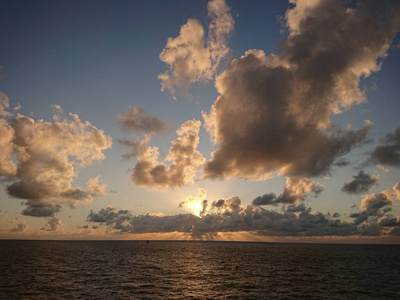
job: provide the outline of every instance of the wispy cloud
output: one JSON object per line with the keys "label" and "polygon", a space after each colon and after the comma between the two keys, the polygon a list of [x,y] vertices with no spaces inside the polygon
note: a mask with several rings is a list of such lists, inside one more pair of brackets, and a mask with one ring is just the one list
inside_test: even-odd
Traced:
{"label": "wispy cloud", "polygon": [[167,124],[161,120],[148,114],[148,113],[142,106],[137,106],[125,111],[118,115],[116,120],[123,130],[140,132],[146,134],[159,134],[167,129]]}

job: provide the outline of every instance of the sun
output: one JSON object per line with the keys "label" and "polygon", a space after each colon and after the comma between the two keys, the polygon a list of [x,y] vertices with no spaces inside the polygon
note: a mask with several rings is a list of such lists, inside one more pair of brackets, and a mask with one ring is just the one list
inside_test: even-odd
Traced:
{"label": "sun", "polygon": [[194,201],[192,202],[188,205],[188,207],[193,214],[199,217],[200,217],[200,214],[202,210],[203,209],[202,204],[201,202]]}

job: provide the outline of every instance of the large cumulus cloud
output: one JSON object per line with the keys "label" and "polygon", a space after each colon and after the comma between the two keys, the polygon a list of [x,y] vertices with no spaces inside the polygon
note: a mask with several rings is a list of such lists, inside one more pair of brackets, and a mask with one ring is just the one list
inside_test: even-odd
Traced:
{"label": "large cumulus cloud", "polygon": [[208,129],[218,148],[212,154],[212,159],[205,164],[205,176],[209,178],[223,178],[242,177],[255,180],[262,180],[276,173],[282,175],[307,177],[328,174],[332,165],[356,146],[365,140],[372,123],[368,122],[359,130],[337,128],[330,121],[330,116],[365,101],[365,95],[359,88],[360,78],[369,76],[381,68],[380,60],[385,57],[392,41],[399,29],[400,20],[399,7],[394,5],[383,18],[378,18],[367,2],[360,2],[354,7],[344,7],[341,0],[323,1],[310,1],[301,0],[292,2],[296,5],[287,11],[285,20],[290,34],[280,45],[280,54],[266,56],[262,50],[249,50],[241,57],[232,61],[228,68],[216,78],[216,88],[220,94],[208,114],[203,114]]}
{"label": "large cumulus cloud", "polygon": [[21,212],[25,215],[41,217],[49,217],[60,211],[60,204],[65,203],[71,206],[76,206],[81,200],[91,200],[92,196],[98,196],[103,194],[106,185],[100,185],[98,177],[90,179],[86,189],[73,185],[73,181],[77,175],[77,170],[103,160],[105,156],[103,152],[111,146],[111,138],[88,122],[82,121],[74,114],[64,117],[59,106],[55,106],[56,112],[53,118],[53,122],[38,120],[19,114],[8,119],[0,118],[0,131],[4,134],[0,135],[0,143],[5,144],[4,151],[0,156],[0,172],[8,194],[14,198],[25,199],[26,208]]}
{"label": "large cumulus cloud", "polygon": [[169,70],[157,77],[161,80],[162,91],[168,90],[175,100],[175,91],[177,87],[181,95],[185,97],[189,96],[189,86],[193,83],[202,80],[210,80],[216,72],[218,67],[225,56],[229,53],[229,49],[226,45],[226,41],[233,29],[234,23],[232,16],[230,14],[230,9],[226,4],[224,0],[213,0],[208,3],[208,11],[211,21],[209,25],[207,42],[206,44],[204,28],[197,19],[190,19],[181,27],[179,36],[175,38],[169,38],[165,48],[158,57],[169,66]]}

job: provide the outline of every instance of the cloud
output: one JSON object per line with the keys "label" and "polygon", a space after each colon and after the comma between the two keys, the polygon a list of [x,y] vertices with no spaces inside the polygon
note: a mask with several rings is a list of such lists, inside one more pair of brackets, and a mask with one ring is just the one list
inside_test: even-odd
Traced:
{"label": "cloud", "polygon": [[107,185],[103,183],[102,185],[100,182],[100,177],[98,176],[89,179],[87,183],[87,192],[90,197],[104,196],[107,192],[106,191],[108,187]]}
{"label": "cloud", "polygon": [[10,116],[13,114],[8,111],[7,111],[10,106],[9,103],[9,99],[7,95],[2,92],[0,92],[0,117],[5,117]]}
{"label": "cloud", "polygon": [[389,205],[392,205],[394,201],[392,191],[388,190],[385,190],[378,194],[376,194],[366,195],[362,200],[360,208],[364,211],[368,212],[369,215],[376,215],[379,211],[382,208]]}
{"label": "cloud", "polygon": [[118,211],[114,208],[108,206],[104,209],[102,209],[97,213],[91,210],[87,218],[87,222],[93,222],[104,223],[107,225],[113,225],[114,228],[123,231],[129,230],[130,226],[129,222],[133,216],[129,210],[120,210]]}
{"label": "cloud", "polygon": [[212,0],[207,4],[208,12],[209,16],[212,20],[209,25],[208,35],[208,39],[207,43],[210,54],[212,65],[212,70],[214,74],[217,72],[217,68],[225,57],[229,54],[230,50],[227,46],[227,41],[231,34],[234,29],[234,21],[230,13],[230,7],[226,4],[224,0]]}
{"label": "cloud", "polygon": [[27,231],[28,227],[28,225],[24,223],[18,223],[17,225],[9,230],[11,232],[23,232]]}
{"label": "cloud", "polygon": [[189,208],[195,215],[203,215],[205,211],[207,208],[208,202],[209,201],[205,200],[206,194],[206,193],[205,189],[201,188],[198,188],[198,192],[197,196],[190,196],[190,195],[186,197],[179,203],[178,207],[182,208],[185,207]]}
{"label": "cloud", "polygon": [[400,226],[400,217],[388,217],[386,216],[380,219],[379,220],[379,225],[385,227],[389,227]]}
{"label": "cloud", "polygon": [[381,170],[381,171],[385,173],[389,173],[389,170],[383,166],[381,165],[377,165],[375,166]]}
{"label": "cloud", "polygon": [[398,183],[394,185],[393,190],[395,194],[396,198],[400,200],[400,183]]}
{"label": "cloud", "polygon": [[213,0],[208,3],[208,10],[211,21],[209,27],[208,34],[207,47],[205,44],[205,35],[203,27],[197,19],[190,19],[181,27],[179,36],[175,38],[169,38],[165,47],[158,57],[169,66],[169,70],[157,77],[161,80],[161,91],[168,90],[173,98],[176,99],[175,94],[176,87],[179,89],[181,96],[188,97],[190,84],[203,80],[210,80],[216,72],[219,65],[224,57],[229,53],[229,49],[226,45],[226,41],[233,29],[234,23],[233,19],[230,14],[230,9],[226,4],[224,0]]}
{"label": "cloud", "polygon": [[52,202],[36,201],[35,201],[30,200],[25,203],[26,207],[25,208],[22,212],[22,215],[24,215],[36,217],[52,217],[61,210],[61,205]]}
{"label": "cloud", "polygon": [[[86,191],[79,187],[75,187],[71,184],[77,175],[77,170],[90,165],[94,162],[100,162],[105,158],[103,152],[111,146],[111,138],[88,122],[81,121],[77,115],[71,114],[67,117],[63,117],[61,109],[57,109],[52,122],[37,120],[19,114],[10,120],[0,119],[0,144],[5,146],[5,151],[0,154],[0,174],[6,187],[6,191],[11,197],[28,200],[22,214],[40,217],[50,217],[60,210],[60,203],[65,203],[71,206],[75,206],[90,195],[97,195],[104,186],[97,187],[96,191]],[[95,189],[96,178],[89,182],[89,189]],[[10,158],[15,157],[14,163]]]}
{"label": "cloud", "polygon": [[294,204],[288,205],[285,207],[285,211],[288,212],[292,213],[303,212],[307,210],[309,210],[308,209],[304,203],[300,203],[302,204]]}
{"label": "cloud", "polygon": [[262,50],[249,50],[243,56],[232,61],[225,71],[217,76],[215,84],[219,95],[208,114],[203,112],[205,125],[217,147],[204,168],[206,178],[215,178],[222,179],[240,177],[255,180],[263,180],[276,173],[280,175],[309,177],[329,174],[331,166],[342,159],[351,149],[365,141],[372,123],[368,120],[362,129],[356,130],[349,128],[342,130],[332,124],[330,118],[332,114],[338,114],[354,105],[365,101],[365,95],[359,88],[359,80],[380,70],[380,61],[385,57],[395,35],[399,29],[400,15],[396,6],[383,19],[372,15],[366,6],[369,2],[362,2],[353,8],[341,6],[343,1],[311,1],[299,0],[286,14],[286,23],[290,35],[279,44],[279,54],[266,56]]}
{"label": "cloud", "polygon": [[293,204],[300,203],[304,201],[306,196],[311,193],[315,197],[319,195],[323,190],[323,186],[319,183],[317,183],[310,179],[301,177],[297,177],[293,178],[291,177],[287,177],[285,186],[281,194],[277,197],[272,193],[268,193],[258,197],[253,200],[252,205],[275,205],[280,203],[289,204]]}
{"label": "cloud", "polygon": [[[400,231],[400,216],[395,217],[390,214],[396,195],[394,191],[399,183],[391,190],[385,190],[377,194],[365,195],[361,202],[360,211],[350,215],[352,222],[341,219],[338,212],[325,214],[321,212],[314,211],[304,203],[283,205],[281,212],[265,209],[256,205],[243,205],[239,197],[224,198],[212,201],[205,200],[206,193],[205,189],[199,189],[197,197],[188,196],[180,203],[180,207],[198,208],[200,210],[195,214],[182,214],[166,216],[158,214],[150,214],[134,215],[130,210],[120,210],[110,207],[102,209],[98,212],[91,211],[87,218],[87,222],[95,222],[105,224],[116,233],[163,233],[178,232],[183,233],[193,238],[201,238],[214,236],[221,232],[236,232],[245,231],[265,236],[369,236],[373,235],[377,236],[398,235]],[[318,186],[303,179],[299,182],[289,182],[286,186],[298,191],[302,190],[300,198],[305,196],[306,191],[320,190]]]}
{"label": "cloud", "polygon": [[146,144],[150,142],[150,136],[146,136],[142,139],[129,140],[127,139],[117,139],[117,142],[125,146],[130,147],[130,151],[122,155],[122,158],[128,160],[134,157],[138,157],[139,149],[146,146]]}
{"label": "cloud", "polygon": [[14,137],[14,131],[12,127],[8,124],[6,120],[0,118],[0,150],[1,148],[0,155],[0,176],[14,175],[17,169],[16,166],[11,159],[14,151],[12,141]]}
{"label": "cloud", "polygon": [[264,205],[269,205],[274,204],[274,202],[276,199],[276,195],[273,193],[268,193],[261,196],[259,196],[252,201],[252,204],[257,206]]}
{"label": "cloud", "polygon": [[130,109],[131,110],[124,111],[119,115],[117,117],[117,121],[121,128],[128,131],[130,130],[140,132],[147,134],[158,134],[166,130],[167,124],[159,119],[148,114],[148,113],[143,107],[137,106]]}
{"label": "cloud", "polygon": [[52,217],[48,219],[46,223],[40,230],[49,231],[58,231],[63,224],[62,223],[60,218],[56,217]]}
{"label": "cloud", "polygon": [[375,148],[371,154],[370,159],[371,162],[376,163],[383,165],[393,166],[398,167],[400,166],[400,128],[397,128],[394,133],[390,133],[385,136],[381,141],[380,145]]}
{"label": "cloud", "polygon": [[307,194],[311,193],[315,196],[319,195],[323,190],[323,186],[319,183],[317,183],[310,179],[306,178],[295,178],[287,177],[286,184],[283,191],[281,195],[279,195],[275,201],[277,203],[281,203],[290,204],[299,203],[303,202]]}
{"label": "cloud", "polygon": [[350,214],[350,217],[355,219],[354,222],[357,225],[367,221],[371,217],[374,225],[378,217],[383,217],[385,213],[391,211],[391,207],[394,202],[394,193],[390,190],[385,190],[377,194],[365,195],[361,202],[361,207],[360,205],[361,212]]}
{"label": "cloud", "polygon": [[134,183],[139,186],[166,188],[173,187],[178,187],[193,182],[195,176],[199,166],[203,164],[205,160],[203,156],[197,149],[199,142],[199,133],[201,122],[196,120],[188,120],[182,124],[180,128],[176,131],[178,138],[171,142],[171,146],[165,161],[171,163],[168,165],[158,161],[159,157],[159,149],[156,147],[151,147],[146,144],[147,140],[135,142],[133,153],[137,154],[137,163],[132,169],[130,180]]}
{"label": "cloud", "polygon": [[134,215],[128,211],[118,211],[112,208],[103,209],[98,213],[91,212],[88,217],[88,222],[99,222],[106,223],[118,232],[125,233],[147,233],[178,232],[185,233],[194,238],[201,238],[207,235],[211,235],[223,232],[251,231],[261,235],[299,236],[348,235],[354,235],[359,232],[356,225],[332,218],[319,212],[312,212],[310,208],[306,208],[295,213],[287,211],[282,213],[266,210],[260,207],[251,205],[243,206],[239,197],[233,197],[228,199],[220,199],[209,203],[207,213],[199,217],[192,214],[182,214],[170,216],[156,216],[148,214],[142,215]]}
{"label": "cloud", "polygon": [[361,212],[352,214],[349,216],[354,219],[354,224],[359,226],[361,235],[368,235],[372,236],[385,235],[392,235],[397,236],[400,232],[400,216],[395,217],[391,213],[395,198],[399,199],[397,192],[397,188],[400,184],[400,183],[397,183],[392,190],[385,190],[377,194],[365,195],[361,202],[361,207],[360,205]]}
{"label": "cloud", "polygon": [[342,191],[351,194],[360,194],[366,192],[375,184],[379,182],[380,178],[378,174],[372,175],[366,173],[362,170],[360,170],[357,175],[354,175],[352,180],[344,184],[343,188],[342,186]]}

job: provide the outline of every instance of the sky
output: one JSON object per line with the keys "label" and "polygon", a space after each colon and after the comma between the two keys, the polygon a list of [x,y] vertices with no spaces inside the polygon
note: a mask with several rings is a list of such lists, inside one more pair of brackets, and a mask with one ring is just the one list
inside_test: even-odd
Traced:
{"label": "sky", "polygon": [[400,243],[400,81],[400,4],[395,1],[341,1],[337,0],[243,1],[236,0],[112,1],[6,0],[0,2],[0,76],[0,239],[139,239],[359,243]]}

